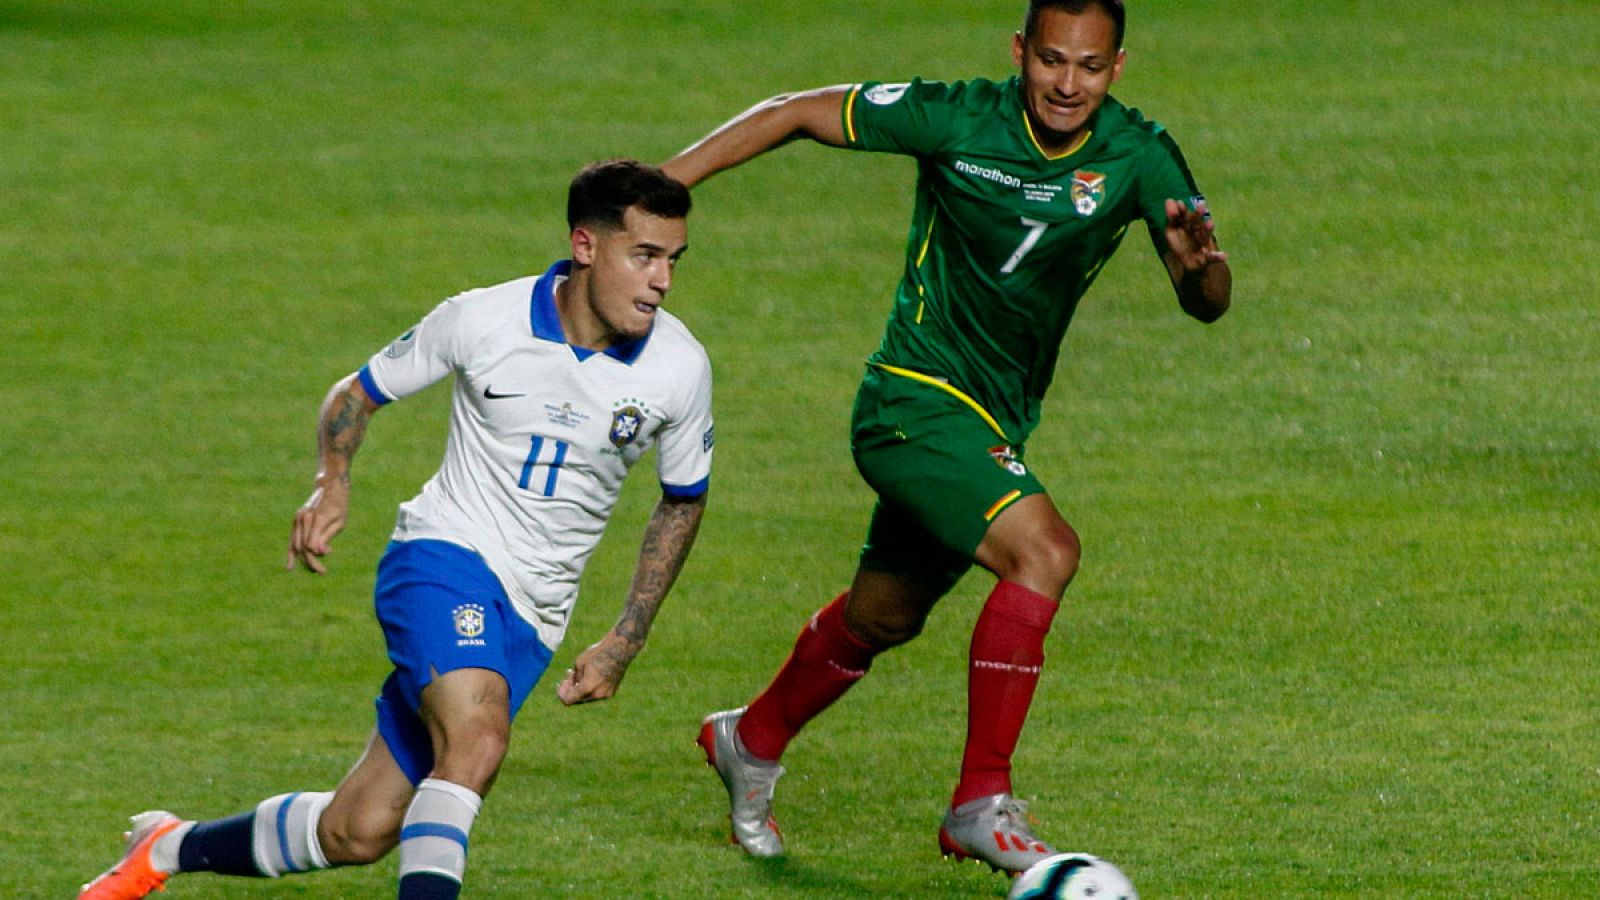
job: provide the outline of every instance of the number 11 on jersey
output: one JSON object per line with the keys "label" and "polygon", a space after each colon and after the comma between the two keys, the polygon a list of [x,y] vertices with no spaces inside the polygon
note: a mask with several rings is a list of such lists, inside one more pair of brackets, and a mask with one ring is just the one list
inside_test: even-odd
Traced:
{"label": "number 11 on jersey", "polygon": [[552,450],[550,459],[540,462],[540,457],[545,445],[545,438],[534,434],[531,438],[531,449],[523,465],[518,483],[520,488],[529,489],[532,482],[534,469],[539,465],[548,466],[548,473],[543,483],[542,496],[553,497],[558,476],[570,445],[563,441],[551,439]]}

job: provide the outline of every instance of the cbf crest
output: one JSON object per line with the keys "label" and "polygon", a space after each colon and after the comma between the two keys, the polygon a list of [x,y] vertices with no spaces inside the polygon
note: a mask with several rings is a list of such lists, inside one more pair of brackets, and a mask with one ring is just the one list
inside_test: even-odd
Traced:
{"label": "cbf crest", "polygon": [[1087,217],[1093,214],[1105,198],[1105,174],[1082,170],[1073,172],[1070,194],[1075,210],[1080,216]]}
{"label": "cbf crest", "polygon": [[633,399],[622,400],[614,409],[612,422],[608,432],[609,439],[613,446],[619,449],[633,444],[641,436],[649,411],[640,401]]}
{"label": "cbf crest", "polygon": [[484,606],[477,604],[461,604],[452,611],[452,617],[455,630],[458,635],[457,646],[485,646],[482,637],[486,628],[486,620]]}

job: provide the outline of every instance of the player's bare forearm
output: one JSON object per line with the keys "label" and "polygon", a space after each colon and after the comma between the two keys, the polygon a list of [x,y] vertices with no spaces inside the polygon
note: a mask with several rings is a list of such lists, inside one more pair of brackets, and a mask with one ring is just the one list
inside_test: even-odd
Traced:
{"label": "player's bare forearm", "polygon": [[1192,317],[1207,323],[1214,322],[1226,312],[1231,304],[1231,273],[1227,255],[1218,248],[1214,232],[1215,226],[1205,202],[1201,200],[1192,208],[1184,203],[1170,199],[1164,205],[1168,219],[1164,233],[1165,245],[1161,254],[1183,310]]}
{"label": "player's bare forearm", "polygon": [[636,568],[626,601],[613,631],[635,653],[643,646],[655,617],[680,572],[693,546],[706,506],[706,494],[695,498],[682,499],[663,496],[657,505],[646,528]]}
{"label": "player's bare forearm", "polygon": [[333,385],[325,398],[317,422],[318,466],[313,492],[297,511],[293,523],[286,567],[292,569],[298,563],[316,574],[326,572],[320,558],[331,552],[330,542],[344,527],[348,511],[351,462],[363,439],[371,415],[378,407],[361,385],[358,377],[353,374]]}
{"label": "player's bare forearm", "polygon": [[1176,287],[1181,308],[1190,316],[1202,322],[1211,323],[1220,318],[1231,307],[1231,270],[1226,260],[1212,262],[1200,269],[1183,271],[1179,274]]}
{"label": "player's bare forearm", "polygon": [[564,704],[571,705],[607,699],[615,694],[628,667],[644,645],[656,615],[680,572],[694,542],[706,505],[705,494],[693,499],[662,498],[647,525],[632,583],[622,611],[615,625],[605,636],[582,652],[557,688],[557,695]]}
{"label": "player's bare forearm", "polygon": [[844,146],[846,142],[841,115],[845,97],[852,85],[840,85],[808,91],[777,95],[753,106],[662,165],[668,175],[691,187],[719,172],[731,168],[793,140],[804,137],[831,146]]}
{"label": "player's bare forearm", "polygon": [[363,388],[357,375],[352,374],[334,385],[325,398],[318,420],[318,470],[316,478],[318,486],[326,486],[330,480],[348,488],[352,461],[363,440],[371,417],[378,407]]}

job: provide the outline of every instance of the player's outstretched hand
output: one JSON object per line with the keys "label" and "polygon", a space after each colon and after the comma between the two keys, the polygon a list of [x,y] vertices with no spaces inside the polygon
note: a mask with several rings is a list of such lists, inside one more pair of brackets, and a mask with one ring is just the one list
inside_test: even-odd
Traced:
{"label": "player's outstretched hand", "polygon": [[1200,201],[1193,210],[1187,204],[1169,198],[1164,205],[1168,219],[1165,234],[1169,250],[1176,256],[1185,271],[1193,272],[1204,268],[1212,263],[1226,261],[1227,255],[1219,250],[1214,235],[1214,222],[1208,218],[1208,210],[1204,201]]}
{"label": "player's outstretched hand", "polygon": [[286,565],[286,569],[293,570],[299,563],[313,573],[324,574],[327,568],[320,558],[332,552],[331,541],[345,527],[348,508],[348,489],[337,487],[330,488],[318,487],[298,510],[294,518]]}
{"label": "player's outstretched hand", "polygon": [[615,694],[636,650],[629,643],[612,632],[580,653],[562,681],[557,686],[557,696],[564,705],[573,705],[607,699]]}

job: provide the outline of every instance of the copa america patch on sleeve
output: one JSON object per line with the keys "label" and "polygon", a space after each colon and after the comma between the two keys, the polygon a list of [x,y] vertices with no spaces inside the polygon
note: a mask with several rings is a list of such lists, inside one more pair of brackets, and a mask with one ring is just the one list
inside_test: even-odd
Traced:
{"label": "copa america patch on sleeve", "polygon": [[383,355],[391,359],[397,359],[408,353],[414,347],[417,328],[412,328],[397,338],[383,351]]}
{"label": "copa america patch on sleeve", "polygon": [[866,90],[863,95],[866,100],[874,105],[883,106],[890,105],[898,101],[903,97],[910,86],[909,83],[898,83],[896,84],[882,84],[876,85]]}

